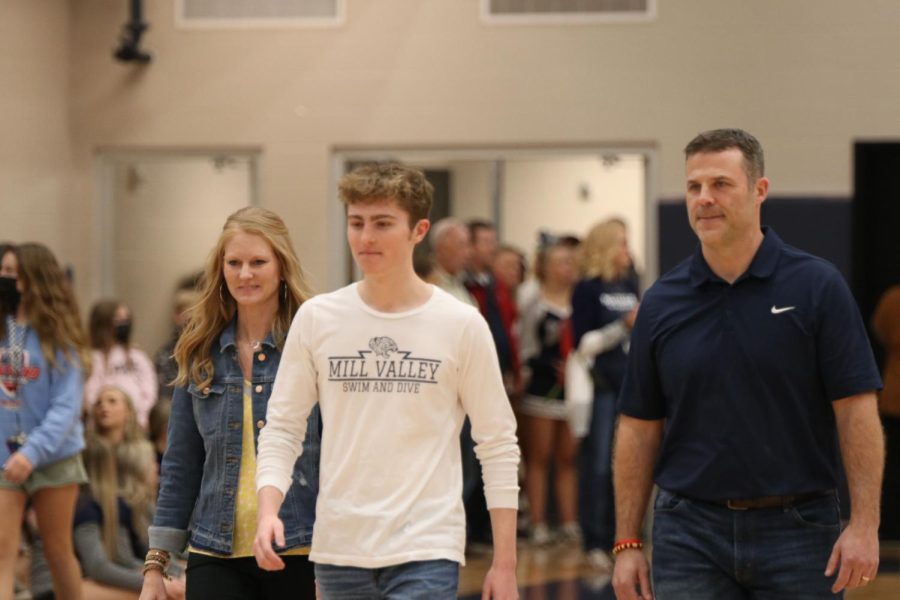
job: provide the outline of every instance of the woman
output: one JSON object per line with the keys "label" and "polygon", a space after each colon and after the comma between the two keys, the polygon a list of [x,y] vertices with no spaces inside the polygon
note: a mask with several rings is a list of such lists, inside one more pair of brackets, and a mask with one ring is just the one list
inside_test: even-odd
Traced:
{"label": "woman", "polygon": [[[103,427],[93,428],[89,426],[84,457],[90,483],[81,490],[75,517],[74,543],[86,579],[84,584],[86,596],[92,599],[117,600],[136,599],[144,581],[141,575],[143,561],[141,557],[146,550],[146,533],[156,489],[156,472],[155,454],[149,441],[141,438],[127,440],[122,436],[123,428],[117,428],[118,441],[97,434]],[[164,580],[168,600],[178,600],[184,597],[184,583],[179,580]],[[90,419],[105,418],[101,409],[94,411]]]}
{"label": "woman", "polygon": [[107,386],[100,390],[96,400],[90,411],[86,424],[86,438],[97,437],[102,438],[112,445],[117,445],[123,442],[130,443],[147,439],[146,435],[137,423],[137,416],[131,396],[122,388],[115,386]]}
{"label": "woman", "polygon": [[147,427],[149,413],[156,402],[158,390],[156,370],[152,362],[145,352],[131,346],[133,319],[130,308],[125,304],[116,300],[102,300],[94,305],[90,313],[89,329],[92,352],[92,373],[85,383],[85,401],[88,408],[96,401],[99,390],[107,385],[114,385],[129,390],[133,400],[138,422],[143,428]]}
{"label": "woman", "polygon": [[613,501],[611,455],[613,431],[616,414],[616,401],[626,368],[628,339],[637,311],[639,291],[633,271],[624,223],[616,218],[592,227],[584,242],[584,279],[576,286],[572,300],[572,321],[574,341],[580,353],[593,361],[594,397],[590,427],[581,447],[579,470],[580,501],[584,548],[591,566],[611,570],[612,564],[608,554],[614,542],[615,515]]}
{"label": "woman", "polygon": [[187,598],[314,598],[313,566],[308,561],[318,485],[319,435],[320,429],[318,409],[310,415],[303,453],[294,468],[293,482],[280,512],[288,538],[283,553],[286,569],[274,573],[260,570],[252,554],[257,512],[255,482],[257,437],[265,422],[267,404],[292,316],[310,295],[284,223],[271,211],[249,206],[228,217],[217,244],[207,262],[199,302],[192,311],[174,352],[179,367],[169,424],[168,445],[162,463],[160,492],[150,536],[142,600],[165,599],[163,574],[171,554],[181,551],[188,543]]}
{"label": "woman", "polygon": [[527,382],[525,395],[518,406],[526,438],[525,442],[526,487],[531,523],[531,540],[538,545],[552,541],[545,519],[549,468],[553,460],[555,477],[554,485],[561,524],[561,534],[564,539],[579,539],[580,530],[577,520],[577,485],[576,462],[578,445],[568,425],[564,403],[564,385],[561,366],[571,345],[571,336],[566,334],[569,325],[571,293],[577,276],[573,250],[559,243],[542,249],[537,256],[536,273],[540,285],[538,298],[527,307],[521,318],[522,336],[522,354]]}
{"label": "woman", "polygon": [[2,469],[0,476],[0,598],[12,591],[23,514],[27,502],[34,508],[57,599],[82,598],[81,575],[72,544],[73,515],[79,486],[86,478],[80,454],[84,444],[80,417],[84,370],[89,364],[85,337],[72,291],[53,254],[42,244],[26,243],[13,250],[7,248],[1,258],[0,294],[5,311],[0,320],[0,434],[5,442],[0,450]]}

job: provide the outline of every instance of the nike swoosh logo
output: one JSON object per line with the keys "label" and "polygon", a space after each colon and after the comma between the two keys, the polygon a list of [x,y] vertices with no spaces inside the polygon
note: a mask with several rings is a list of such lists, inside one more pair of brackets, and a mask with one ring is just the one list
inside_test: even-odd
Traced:
{"label": "nike swoosh logo", "polygon": [[774,304],[771,308],[771,312],[773,315],[783,313],[788,311],[793,310],[797,307],[793,306],[781,307],[776,307]]}

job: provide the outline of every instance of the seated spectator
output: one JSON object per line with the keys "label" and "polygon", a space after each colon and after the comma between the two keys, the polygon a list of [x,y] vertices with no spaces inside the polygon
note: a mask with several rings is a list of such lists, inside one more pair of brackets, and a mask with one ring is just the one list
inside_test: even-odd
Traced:
{"label": "seated spectator", "polygon": [[120,387],[111,385],[102,388],[92,406],[87,423],[87,437],[96,436],[102,438],[110,444],[131,443],[146,439],[146,435],[139,427],[133,401],[129,393]]}
{"label": "seated spectator", "polygon": [[[141,571],[147,546],[146,534],[151,515],[152,499],[155,495],[155,458],[151,444],[144,439],[115,446],[101,436],[88,436],[84,456],[90,484],[83,486],[76,509],[74,535],[74,545],[86,580],[84,586],[86,598],[137,598],[143,583]],[[170,599],[184,598],[184,583],[176,579],[166,582],[166,593]]]}
{"label": "seated spectator", "polygon": [[84,393],[86,408],[90,407],[96,399],[101,388],[111,384],[131,392],[138,423],[146,428],[149,413],[156,401],[158,389],[157,378],[155,368],[146,353],[130,345],[133,321],[131,312],[127,305],[116,300],[104,300],[95,304],[91,312],[89,330],[92,350],[92,374],[85,382]]}
{"label": "seated spectator", "polygon": [[[85,579],[85,596],[91,598],[137,598],[143,583],[142,573],[143,557],[147,549],[147,533],[158,483],[158,473],[153,446],[137,424],[136,413],[130,397],[121,388],[109,386],[100,390],[86,423],[86,445],[83,455],[90,483],[82,488],[76,509],[74,533],[75,548]],[[167,583],[166,591],[169,598],[183,598],[184,584],[176,580]]]}

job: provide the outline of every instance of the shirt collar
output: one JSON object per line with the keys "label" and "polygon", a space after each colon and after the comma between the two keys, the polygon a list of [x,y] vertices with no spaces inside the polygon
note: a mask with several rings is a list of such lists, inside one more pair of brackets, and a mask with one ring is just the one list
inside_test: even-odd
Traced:
{"label": "shirt collar", "polygon": [[[236,347],[236,326],[237,320],[235,316],[228,324],[219,336],[219,342],[220,350],[224,352],[226,350],[230,347]],[[270,330],[262,342],[263,345],[269,348],[272,348],[276,347]]]}
{"label": "shirt collar", "polygon": [[[784,243],[778,235],[769,226],[762,226],[764,238],[753,259],[747,271],[738,278],[735,283],[751,276],[760,279],[766,279],[772,275],[778,262]],[[720,282],[724,281],[713,272],[703,257],[701,245],[698,244],[692,257],[689,271],[691,284],[696,288],[708,282]]]}

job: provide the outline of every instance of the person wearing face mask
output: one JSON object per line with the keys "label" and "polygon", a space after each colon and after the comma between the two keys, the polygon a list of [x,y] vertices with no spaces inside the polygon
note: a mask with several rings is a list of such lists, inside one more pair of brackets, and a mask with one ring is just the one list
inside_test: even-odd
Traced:
{"label": "person wearing face mask", "polygon": [[0,402],[0,461],[0,597],[7,598],[12,591],[22,522],[27,502],[33,507],[52,579],[55,597],[60,600],[82,598],[81,574],[72,544],[72,529],[78,486],[87,481],[80,455],[84,442],[80,415],[83,373],[89,368],[89,354],[76,303],[70,285],[52,252],[41,244],[25,243],[11,250],[7,246],[0,255]]}
{"label": "person wearing face mask", "polygon": [[101,389],[113,385],[128,390],[133,399],[138,422],[145,429],[148,424],[148,416],[157,399],[158,385],[155,367],[145,352],[130,345],[133,321],[131,311],[127,305],[115,299],[107,299],[96,302],[91,311],[89,325],[90,342],[92,348],[93,372],[85,384],[85,406],[88,410],[96,400]]}
{"label": "person wearing face mask", "polygon": [[0,242],[0,316],[4,317],[8,315],[15,314],[20,298],[20,294],[16,287],[16,276],[14,247],[11,243],[5,242]]}

